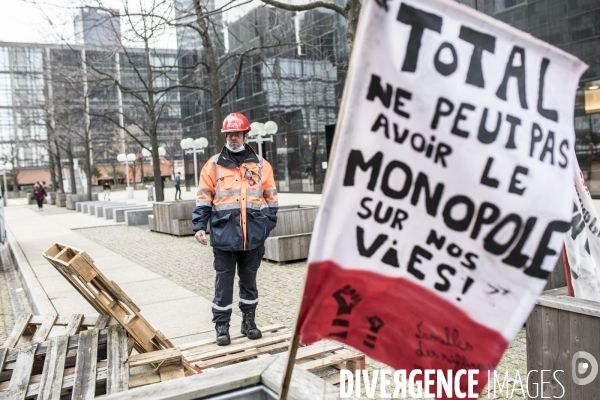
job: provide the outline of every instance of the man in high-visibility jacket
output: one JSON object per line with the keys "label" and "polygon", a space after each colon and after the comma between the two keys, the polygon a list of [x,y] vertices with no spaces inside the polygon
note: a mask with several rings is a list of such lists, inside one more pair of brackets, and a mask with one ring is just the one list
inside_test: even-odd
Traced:
{"label": "man in high-visibility jacket", "polygon": [[210,219],[210,240],[214,255],[214,267],[216,271],[215,294],[212,309],[218,345],[230,345],[229,326],[233,304],[233,285],[237,263],[239,281],[239,307],[243,314],[242,319],[241,333],[251,339],[259,339],[262,335],[255,322],[255,313],[258,302],[258,294],[256,282],[257,271],[265,251],[264,242],[277,223],[278,199],[271,164],[255,153],[251,147],[245,144],[250,128],[248,119],[242,113],[231,113],[223,122],[222,132],[226,135],[227,143],[219,153],[208,160],[201,172],[195,207],[192,217],[196,240],[203,245],[207,245],[206,232],[207,223]]}

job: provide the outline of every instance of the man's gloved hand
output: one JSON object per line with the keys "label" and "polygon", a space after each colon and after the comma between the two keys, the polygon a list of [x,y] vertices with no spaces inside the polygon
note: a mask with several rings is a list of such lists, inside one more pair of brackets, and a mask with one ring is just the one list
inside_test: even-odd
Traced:
{"label": "man's gloved hand", "polygon": [[201,244],[203,245],[207,245],[207,243],[206,232],[203,230],[199,230],[201,231],[197,231],[195,235],[195,239]]}

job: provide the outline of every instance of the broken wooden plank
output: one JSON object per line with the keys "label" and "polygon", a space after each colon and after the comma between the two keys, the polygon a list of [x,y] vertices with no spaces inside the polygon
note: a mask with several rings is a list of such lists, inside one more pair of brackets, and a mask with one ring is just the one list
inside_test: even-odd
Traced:
{"label": "broken wooden plank", "polygon": [[326,357],[312,361],[300,364],[298,366],[309,371],[315,371],[326,367],[331,366],[350,359],[364,358],[364,354],[354,352],[350,350],[343,350],[335,353]]}
{"label": "broken wooden plank", "polygon": [[127,390],[129,387],[129,370],[127,341],[128,341],[127,333],[121,325],[116,325],[108,328],[107,364],[108,368],[107,383],[107,395]]}
{"label": "broken wooden plank", "polygon": [[19,350],[19,354],[17,358],[15,370],[9,385],[7,395],[7,399],[25,399],[27,389],[30,378],[32,374],[32,370],[34,361],[34,355],[38,345],[37,343],[27,343],[22,345]]}
{"label": "broken wooden plank", "polygon": [[57,315],[53,314],[47,314],[44,318],[43,322],[37,329],[31,340],[31,341],[36,343],[40,343],[46,340],[51,330],[54,325],[55,320],[57,319]]}
{"label": "broken wooden plank", "polygon": [[284,341],[288,341],[291,336],[290,331],[282,334],[250,341],[236,345],[222,346],[226,348],[223,348],[206,352],[191,352],[189,354],[183,354],[188,361],[193,363],[199,361],[206,360],[233,353],[247,350],[249,348],[265,346]]}
{"label": "broken wooden plank", "polygon": [[8,349],[4,348],[0,348],[0,372],[4,369],[5,363],[5,359],[8,352]]}
{"label": "broken wooden plank", "polygon": [[[95,316],[84,316],[81,325],[88,327],[92,327],[96,324],[99,317],[103,317],[101,315],[97,317]],[[67,326],[71,320],[71,316],[58,316],[54,324],[56,326]],[[29,322],[29,324],[41,325],[45,317],[43,316],[33,316]]]}
{"label": "broken wooden plank", "polygon": [[328,342],[320,342],[307,346],[301,347],[297,350],[296,360],[300,360],[313,357],[332,352],[343,350],[344,346],[340,344]]}
{"label": "broken wooden plank", "polygon": [[130,356],[128,361],[131,368],[138,366],[151,364],[170,365],[176,365],[181,364],[182,355],[180,350],[177,348],[172,349],[168,349],[156,351],[148,353],[144,353]]}
{"label": "broken wooden plank", "polygon": [[53,399],[60,399],[60,396],[62,388],[63,376],[65,368],[65,361],[67,353],[67,349],[69,336],[63,335],[51,338],[48,344],[48,348],[43,371],[39,384],[39,388],[38,400]]}
{"label": "broken wooden plank", "polygon": [[95,398],[97,354],[98,346],[98,330],[92,329],[83,331],[79,334],[80,338],[75,369],[75,376],[72,400],[85,400]]}
{"label": "broken wooden plank", "polygon": [[83,319],[83,314],[73,314],[70,318],[70,320],[66,328],[66,334],[69,335],[74,335],[78,333]]}
{"label": "broken wooden plank", "polygon": [[22,314],[16,322],[11,333],[2,346],[4,348],[11,349],[15,347],[21,337],[21,336],[27,327],[30,320],[33,314]]}
{"label": "broken wooden plank", "polygon": [[111,319],[112,318],[108,315],[99,315],[96,322],[94,325],[94,329],[103,329],[107,327]]}
{"label": "broken wooden plank", "polygon": [[[263,332],[262,338],[258,340],[249,340],[246,336],[241,336],[235,339],[234,340],[232,335],[231,344],[226,348],[235,348],[235,346],[240,345],[246,344],[248,348],[260,346],[260,343],[268,338],[270,338],[287,334],[291,334],[291,329],[286,328],[275,332]],[[195,347],[181,352],[186,359],[195,354],[204,353],[211,351],[220,350],[226,347],[216,345],[214,339],[209,343],[199,347]]]}
{"label": "broken wooden plank", "polygon": [[[63,390],[69,390],[73,388],[75,381],[75,368],[67,368],[65,370],[62,385]],[[40,386],[39,380],[40,374],[30,380],[30,384],[27,389],[26,398],[34,398],[38,395]],[[106,361],[103,361],[96,364],[96,383],[102,383],[106,381],[107,370]]]}
{"label": "broken wooden plank", "polygon": [[[202,346],[215,344],[215,339],[205,339],[199,341],[187,343],[178,346],[182,352]],[[259,328],[263,334],[275,331],[280,330],[285,328],[285,326],[280,324],[274,324]],[[246,336],[239,334],[231,334],[229,338],[233,341],[237,339],[245,338]]]}

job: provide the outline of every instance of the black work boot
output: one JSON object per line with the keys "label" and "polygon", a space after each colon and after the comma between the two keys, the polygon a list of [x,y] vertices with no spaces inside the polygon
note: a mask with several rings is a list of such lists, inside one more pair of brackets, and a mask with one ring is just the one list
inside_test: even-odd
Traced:
{"label": "black work boot", "polygon": [[250,312],[248,313],[243,313],[241,328],[241,333],[249,339],[253,340],[258,339],[262,337],[262,333],[257,327],[255,323],[255,312]]}
{"label": "black work boot", "polygon": [[229,345],[231,341],[230,339],[229,330],[229,323],[225,322],[219,322],[215,324],[216,334],[216,344],[220,346]]}

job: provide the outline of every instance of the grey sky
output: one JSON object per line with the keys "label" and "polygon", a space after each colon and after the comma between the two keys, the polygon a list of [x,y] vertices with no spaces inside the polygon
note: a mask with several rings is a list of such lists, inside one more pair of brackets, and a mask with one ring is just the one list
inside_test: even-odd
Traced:
{"label": "grey sky", "polygon": [[[2,6],[2,12],[0,12],[0,41],[9,42],[60,43],[64,38],[73,43],[74,31],[73,20],[79,0],[1,0]],[[163,48],[174,48],[176,44],[175,33],[172,29],[156,46]],[[104,0],[103,3],[115,9],[123,10],[121,0]],[[122,24],[122,29],[126,28]]]}

